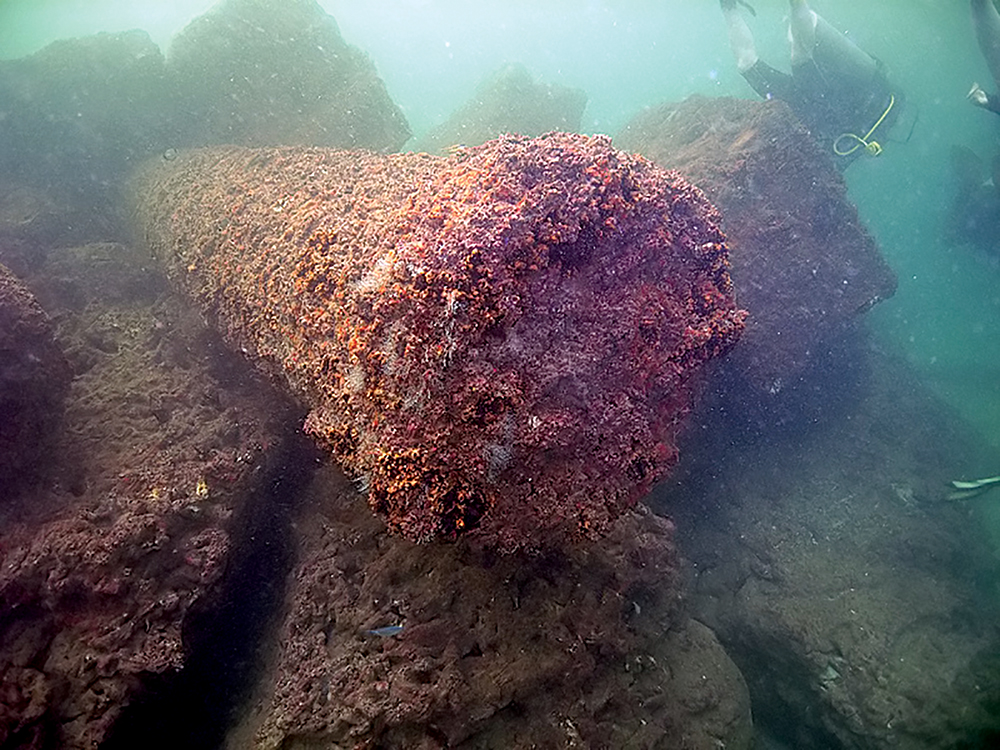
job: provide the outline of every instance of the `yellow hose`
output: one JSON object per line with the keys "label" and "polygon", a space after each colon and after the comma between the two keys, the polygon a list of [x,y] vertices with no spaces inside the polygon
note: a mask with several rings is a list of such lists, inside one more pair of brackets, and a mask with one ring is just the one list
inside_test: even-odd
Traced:
{"label": "yellow hose", "polygon": [[[843,133],[834,140],[833,145],[834,152],[839,156],[847,156],[854,153],[857,150],[862,147],[872,156],[877,156],[882,153],[882,147],[877,141],[868,140],[885,119],[893,107],[895,102],[894,94],[890,94],[890,99],[888,105],[883,113],[867,133],[862,137],[852,133]],[[838,144],[845,138],[855,141],[852,147],[846,150],[841,150]]]}

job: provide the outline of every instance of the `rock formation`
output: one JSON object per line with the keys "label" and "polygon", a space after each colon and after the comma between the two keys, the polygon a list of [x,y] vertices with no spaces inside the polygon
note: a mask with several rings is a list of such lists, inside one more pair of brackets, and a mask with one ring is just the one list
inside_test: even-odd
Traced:
{"label": "rock formation", "polygon": [[72,373],[64,356],[54,339],[50,320],[29,290],[4,266],[0,264],[0,503],[6,502],[34,471],[38,462],[48,447],[52,431],[57,426]]}
{"label": "rock formation", "polygon": [[524,65],[510,64],[495,72],[479,85],[472,98],[445,121],[417,140],[412,150],[443,154],[448,148],[458,145],[475,146],[505,134],[536,136],[552,131],[579,132],[582,115],[588,99],[584,91],[556,85],[536,83]]}
{"label": "rock formation", "polygon": [[688,407],[692,382],[701,364],[729,349],[743,328],[744,313],[732,303],[725,247],[714,210],[685,180],[610,148],[608,139],[552,134],[538,139],[504,138],[444,159],[416,153],[391,156],[306,149],[216,149],[193,151],[149,166],[135,183],[138,229],[177,285],[195,297],[229,342],[259,365],[281,374],[311,411],[305,426],[352,472],[391,528],[413,539],[453,538],[471,529],[505,549],[534,544],[547,534],[599,535],[676,461],[675,436]]}
{"label": "rock formation", "polygon": [[615,138],[618,147],[638,151],[666,168],[676,169],[703,190],[720,211],[731,252],[733,278],[739,303],[751,313],[746,333],[729,361],[748,382],[753,396],[764,400],[794,386],[830,340],[873,304],[894,294],[896,280],[848,199],[844,182],[834,165],[784,103],[694,96],[678,104],[665,104],[642,112]]}
{"label": "rock formation", "polygon": [[389,96],[370,59],[361,51],[345,43],[334,19],[313,0],[288,0],[279,3],[256,0],[225,0],[189,24],[170,43],[168,68],[185,120],[186,135],[174,146],[215,144],[268,145],[306,145],[369,149],[381,152],[397,151],[411,135],[405,117]]}

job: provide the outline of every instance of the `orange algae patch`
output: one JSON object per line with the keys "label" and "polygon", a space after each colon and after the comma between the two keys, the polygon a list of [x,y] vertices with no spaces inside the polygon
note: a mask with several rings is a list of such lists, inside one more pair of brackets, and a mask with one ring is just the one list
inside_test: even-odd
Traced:
{"label": "orange algae patch", "polygon": [[726,248],[715,211],[696,187],[642,159],[613,150],[607,138],[551,134],[533,139],[506,137],[444,157],[415,154],[389,155],[301,148],[265,149],[215,148],[182,153],[175,160],[148,166],[136,181],[138,227],[175,282],[194,296],[230,342],[260,366],[279,373],[310,410],[305,427],[356,477],[391,528],[413,539],[452,538],[470,531],[506,550],[565,535],[599,535],[676,463],[675,440],[699,366],[730,348],[743,329],[745,315],[733,301]]}

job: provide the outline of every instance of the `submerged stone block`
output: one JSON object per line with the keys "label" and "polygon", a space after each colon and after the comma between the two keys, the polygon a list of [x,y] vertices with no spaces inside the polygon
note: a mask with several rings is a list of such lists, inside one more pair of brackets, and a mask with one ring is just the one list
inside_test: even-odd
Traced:
{"label": "submerged stone block", "polygon": [[[8,475],[0,477],[0,746],[23,748],[136,747],[142,742],[107,744],[121,719],[181,680],[211,625],[204,613],[217,611],[226,576],[268,531],[252,525],[274,517],[273,500],[267,494],[284,456],[277,450],[300,416],[291,404],[227,352],[181,299],[171,296],[141,268],[148,255],[111,244],[52,250],[28,281],[58,321],[59,339],[75,375],[67,390],[62,351],[53,351],[44,316],[21,286],[0,274],[0,470],[6,472],[43,433],[47,450],[38,457],[40,479],[13,497]],[[212,692],[212,680],[239,680],[241,667],[233,658],[224,672],[189,688],[190,706],[208,705],[220,714],[231,696]],[[63,397],[59,423],[51,431],[36,424],[36,417],[56,414],[54,405],[31,409],[24,420],[8,408],[11,394],[19,406],[30,398]],[[196,732],[218,723],[190,710],[182,713]],[[226,654],[246,637],[246,629],[228,628]]]}
{"label": "submerged stone block", "polygon": [[164,57],[145,31],[134,30],[56,41],[34,54],[21,59],[0,61],[0,176],[18,189],[28,186],[45,191],[62,212],[71,207],[73,215],[62,232],[78,239],[115,237],[113,204],[118,198],[119,180],[139,163],[171,145],[175,110],[169,98]]}
{"label": "submerged stone block", "polygon": [[59,237],[64,245],[123,239],[118,203],[124,178],[141,162],[156,154],[170,160],[176,149],[217,143],[313,145],[395,152],[410,136],[409,127],[366,54],[344,42],[333,19],[311,0],[268,2],[260,0],[228,0],[190,23],[173,41],[169,61],[145,31],[136,30],[60,40],[25,58],[0,61],[0,178],[18,190],[28,187],[45,192],[65,219]]}
{"label": "submerged stone block", "polygon": [[[679,546],[691,562],[690,603],[695,616],[713,629],[745,675],[753,697],[755,726],[781,740],[780,746],[799,749],[929,750],[996,747],[1000,732],[1000,617],[996,591],[998,567],[993,540],[988,539],[989,499],[949,501],[947,478],[988,476],[1000,463],[998,452],[978,439],[899,359],[874,350],[872,372],[864,393],[828,417],[822,428],[735,445],[724,420],[708,420],[696,434],[704,442],[685,445],[688,464],[677,471],[675,488],[650,499],[652,506],[676,519]],[[832,373],[825,387],[841,387]]]}
{"label": "submerged stone block", "polygon": [[393,103],[367,54],[345,43],[334,19],[313,0],[270,2],[262,0],[226,0],[194,20],[171,41],[168,64],[173,85],[177,88],[189,131],[181,144],[308,145],[391,152],[399,149],[411,134],[401,110]]}
{"label": "submerged stone block", "polygon": [[757,395],[773,395],[794,384],[820,353],[824,340],[839,333],[869,307],[895,293],[896,279],[848,199],[844,182],[829,158],[784,103],[693,96],[678,104],[664,104],[637,115],[615,139],[618,146],[639,152],[667,168],[676,169],[704,191],[721,212],[732,259],[732,275],[739,303],[751,312],[746,333],[729,360],[744,375]]}
{"label": "submerged stone block", "polygon": [[389,538],[347,480],[330,466],[318,472],[297,518],[298,554],[282,622],[271,639],[270,669],[230,744],[260,750],[299,746],[350,747],[362,744],[387,748],[684,747],[691,750],[748,749],[750,737],[749,699],[741,676],[708,629],[689,619],[680,605],[681,576],[671,522],[640,508],[619,518],[603,541],[579,543],[547,554],[491,555],[466,544],[417,546],[401,538]]}
{"label": "submerged stone block", "polygon": [[305,426],[353,473],[392,528],[413,539],[450,538],[474,529],[500,547],[513,548],[559,534],[596,536],[661,478],[676,460],[675,439],[701,364],[729,349],[743,328],[744,314],[731,300],[727,257],[714,208],[683,179],[611,148],[608,139],[552,134],[538,139],[504,138],[442,158],[412,153],[392,156],[307,149],[212,149],[179,154],[175,161],[152,164],[136,181],[138,229],[178,285],[194,297],[231,343],[257,364],[280,374],[311,411]]}
{"label": "submerged stone block", "polygon": [[50,320],[29,290],[4,266],[0,264],[0,502],[6,501],[36,470],[62,413],[62,403],[69,386],[71,372],[63,352],[55,341]]}

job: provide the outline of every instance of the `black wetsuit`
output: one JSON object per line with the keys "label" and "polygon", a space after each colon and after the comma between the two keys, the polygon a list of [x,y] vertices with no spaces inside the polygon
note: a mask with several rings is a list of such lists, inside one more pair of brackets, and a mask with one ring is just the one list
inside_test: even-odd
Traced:
{"label": "black wetsuit", "polygon": [[[879,62],[873,79],[865,81],[848,81],[827,75],[813,62],[793,66],[792,74],[782,72],[759,60],[742,75],[754,90],[765,99],[777,98],[787,103],[801,121],[830,155],[841,170],[865,152],[864,146],[854,138],[841,136],[849,133],[863,139],[880,118],[884,117],[867,141],[884,139],[885,135],[897,118],[902,106],[901,95],[892,88]],[[836,141],[838,151],[851,153],[839,156],[833,146]]]}
{"label": "black wetsuit", "polygon": [[984,92],[986,96],[986,103],[978,106],[1000,115],[1000,95],[988,92]]}

